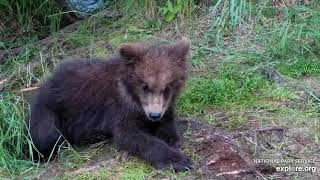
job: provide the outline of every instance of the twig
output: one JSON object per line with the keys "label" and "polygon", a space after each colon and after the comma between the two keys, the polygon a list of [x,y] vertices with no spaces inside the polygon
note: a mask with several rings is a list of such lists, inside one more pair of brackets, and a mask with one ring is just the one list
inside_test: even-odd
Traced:
{"label": "twig", "polygon": [[8,79],[5,79],[0,81],[0,85],[5,83],[7,80]]}
{"label": "twig", "polygon": [[286,128],[278,127],[270,127],[266,128],[259,129],[253,130],[257,132],[273,131],[284,131],[285,129]]}
{"label": "twig", "polygon": [[219,173],[215,176],[229,175],[236,175],[242,173],[251,173],[251,171],[245,170],[234,170],[236,171],[232,171]]}
{"label": "twig", "polygon": [[37,87],[33,87],[25,88],[21,89],[20,92],[24,92],[36,90],[40,88],[41,87],[39,87],[35,86]]}

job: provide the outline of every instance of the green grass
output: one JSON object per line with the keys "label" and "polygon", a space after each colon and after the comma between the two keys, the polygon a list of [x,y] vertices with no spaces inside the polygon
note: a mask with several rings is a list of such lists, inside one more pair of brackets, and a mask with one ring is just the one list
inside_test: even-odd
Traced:
{"label": "green grass", "polygon": [[290,77],[297,78],[305,76],[320,76],[320,63],[319,59],[307,59],[304,58],[300,59],[295,60],[297,61],[291,62],[281,62],[277,65],[276,66],[279,71],[283,74]]}
{"label": "green grass", "polygon": [[[1,78],[7,79],[7,82],[4,83],[4,87],[6,91],[15,91],[19,89],[26,88],[32,86],[37,83],[41,82],[50,73],[49,71],[50,67],[47,61],[44,60],[42,52],[38,51],[32,44],[27,44],[19,55],[9,57],[4,63],[0,64],[0,72],[4,72],[4,76]],[[37,63],[32,61],[35,57],[39,58]]]}
{"label": "green grass", "polygon": [[[272,6],[270,1],[258,3],[254,3],[246,1],[228,1],[228,4],[218,0],[211,9],[212,12],[220,12],[214,20],[206,35],[200,48],[195,50],[195,55],[192,60],[193,66],[200,69],[208,67],[208,62],[202,61],[212,54],[219,54],[224,64],[215,66],[214,74],[210,71],[206,73],[211,75],[203,75],[199,77],[191,77],[188,84],[186,91],[178,103],[179,111],[183,115],[204,117],[207,121],[215,122],[215,118],[208,115],[212,109],[229,112],[229,114],[234,114],[230,119],[236,123],[235,127],[239,127],[246,122],[238,115],[245,111],[249,111],[264,106],[262,100],[274,101],[278,103],[290,101],[298,101],[299,97],[288,87],[278,87],[265,79],[256,69],[265,66],[272,66],[286,77],[295,78],[300,78],[306,76],[312,76],[319,77],[319,42],[320,24],[319,7],[314,4],[307,6],[301,5],[297,5],[285,7],[276,7]],[[243,35],[239,33],[239,29],[242,25],[252,30]],[[250,16],[254,16],[255,23],[250,22]],[[238,43],[244,43],[241,47],[237,49]],[[240,36],[244,36],[246,42],[240,42],[244,39]],[[314,126],[308,125],[309,129]]]}
{"label": "green grass", "polygon": [[7,24],[5,27],[4,35],[9,36],[17,36],[17,38],[13,37],[13,41],[6,41],[6,46],[9,47],[13,45],[17,39],[21,39],[24,37],[30,38],[35,36],[39,37],[43,37],[47,35],[51,32],[55,31],[59,28],[61,17],[60,11],[57,5],[55,0],[44,0],[46,1],[38,0],[33,1],[23,0],[13,0],[15,1],[7,0],[2,0],[0,3],[0,19],[2,19],[2,23]]}
{"label": "green grass", "polygon": [[270,86],[266,80],[257,72],[248,70],[244,71],[236,66],[229,66],[222,66],[217,75],[213,75],[206,77],[201,77],[191,78],[189,82],[186,90],[183,94],[178,104],[181,113],[191,115],[200,115],[206,113],[205,109],[212,108],[223,108],[230,107],[241,104],[244,105],[248,105],[254,103],[257,99],[257,94],[263,89]]}
{"label": "green grass", "polygon": [[245,67],[240,68],[239,65],[232,65],[228,64],[222,66],[217,74],[204,77],[194,77],[189,80],[187,87],[178,102],[178,113],[181,115],[195,117],[200,117],[205,121],[213,125],[218,125],[215,117],[211,115],[211,111],[223,111],[230,115],[230,121],[222,127],[229,129],[236,129],[246,124],[247,120],[243,115],[246,111],[255,110],[265,104],[264,100],[279,102],[292,101],[298,99],[297,95],[293,93],[293,91],[285,87],[277,87],[266,79],[256,70]]}
{"label": "green grass", "polygon": [[158,11],[159,5],[159,3],[162,3],[162,1],[150,0],[127,0],[125,4],[125,10],[131,14],[134,14],[149,18],[154,18],[158,15],[159,9]]}
{"label": "green grass", "polygon": [[161,177],[165,178],[176,179],[180,179],[186,176],[191,174],[187,172],[177,173],[176,173],[172,170],[157,171],[149,164],[136,158],[132,157],[127,161],[125,162],[120,163],[118,167],[111,170],[110,171],[110,177],[116,177],[122,180],[126,180],[145,179],[161,179]]}
{"label": "green grass", "polygon": [[218,0],[214,2],[214,6],[210,9],[211,13],[216,14],[217,14],[210,27],[207,35],[208,43],[212,40],[214,41],[215,45],[221,46],[222,37],[223,38],[227,36],[233,36],[249,11],[246,10],[248,5],[246,0],[234,0],[226,1]]}
{"label": "green grass", "polygon": [[163,20],[167,20],[167,15],[170,13],[165,13],[164,9],[168,9],[168,4],[168,3],[172,5],[169,8],[169,9],[174,11],[173,16],[168,22],[170,23],[171,22],[175,19],[179,21],[183,21],[187,18],[191,17],[195,13],[197,13],[197,5],[195,0],[187,0],[183,1],[179,0],[157,0],[159,1],[153,0],[129,0],[125,2],[124,1],[125,7],[125,11],[129,13],[129,14],[141,16],[150,20],[158,19],[160,15],[162,21]]}
{"label": "green grass", "polygon": [[[320,48],[320,15],[318,6],[292,6],[294,7],[280,8],[276,9],[277,13],[272,16],[265,15],[259,11],[259,18],[260,22],[255,25],[253,34],[248,49],[254,49],[252,50],[246,50],[239,53],[244,56],[243,61],[253,64],[268,64],[273,66],[278,69],[286,75],[294,77],[306,75],[318,75],[319,61],[318,63]],[[258,46],[256,45],[264,47],[258,51],[251,46]]]}
{"label": "green grass", "polygon": [[121,165],[119,169],[118,170],[119,174],[118,175],[119,178],[124,180],[139,179],[146,179],[151,173],[153,169],[151,166],[141,162],[142,161],[130,161],[132,162],[127,162]]}
{"label": "green grass", "polygon": [[12,94],[7,94],[3,95],[0,95],[0,158],[0,176],[12,175],[16,174],[21,175],[27,172],[33,168],[34,164],[26,159],[24,154],[23,149],[26,149],[26,152],[32,150],[32,144],[24,133],[26,129],[25,121],[27,114],[25,114],[29,108],[27,103],[20,97]]}

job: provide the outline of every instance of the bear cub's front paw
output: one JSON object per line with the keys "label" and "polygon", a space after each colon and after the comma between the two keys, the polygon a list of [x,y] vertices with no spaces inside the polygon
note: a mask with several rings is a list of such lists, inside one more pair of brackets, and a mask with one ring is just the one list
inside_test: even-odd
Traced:
{"label": "bear cub's front paw", "polygon": [[165,162],[159,162],[155,164],[155,167],[158,169],[166,169],[173,168],[176,172],[187,171],[191,171],[193,168],[192,160],[188,157],[184,155],[179,152],[175,151],[177,152],[172,152],[172,154],[168,154],[167,158],[166,158]]}
{"label": "bear cub's front paw", "polygon": [[191,171],[193,168],[192,161],[189,157],[183,156],[184,157],[180,160],[171,164],[172,168],[177,172],[186,171]]}

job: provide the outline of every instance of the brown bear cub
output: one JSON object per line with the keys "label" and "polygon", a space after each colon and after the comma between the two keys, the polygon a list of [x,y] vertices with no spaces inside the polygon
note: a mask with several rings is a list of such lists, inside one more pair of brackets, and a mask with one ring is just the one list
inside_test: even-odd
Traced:
{"label": "brown bear cub", "polygon": [[42,85],[32,106],[29,122],[31,138],[38,151],[46,158],[65,140],[72,144],[77,145],[90,142],[98,136],[112,137],[118,149],[140,157],[151,163],[155,168],[160,169],[171,167],[177,171],[191,170],[192,166],[191,160],[179,151],[180,143],[175,121],[175,103],[178,96],[185,84],[187,77],[187,59],[191,41],[183,39],[173,44],[155,44],[149,43],[125,44],[120,47],[119,56],[106,61],[96,60],[80,60],[63,63],[48,81]]}

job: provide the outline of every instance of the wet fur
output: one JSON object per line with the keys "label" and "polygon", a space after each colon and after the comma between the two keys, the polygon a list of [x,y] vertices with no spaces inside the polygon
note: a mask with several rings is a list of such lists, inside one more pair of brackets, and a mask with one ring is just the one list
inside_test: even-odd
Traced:
{"label": "wet fur", "polygon": [[[175,102],[187,79],[187,56],[190,44],[188,40],[182,40],[176,44],[170,45],[148,44],[125,44],[120,49],[120,56],[106,61],[96,60],[79,60],[66,62],[57,68],[53,76],[45,83],[41,87],[32,106],[31,115],[29,119],[30,133],[34,144],[45,158],[49,156],[55,144],[60,145],[65,138],[71,144],[77,145],[100,140],[100,136],[113,139],[119,150],[128,152],[132,155],[136,155],[148,161],[158,169],[166,168],[171,166],[178,171],[191,169],[191,160],[179,151],[180,139],[176,129],[175,116]],[[145,81],[154,91],[161,92],[166,86],[170,87],[170,97],[166,105],[164,114],[160,122],[153,122],[148,119],[142,107],[141,80]]]}

